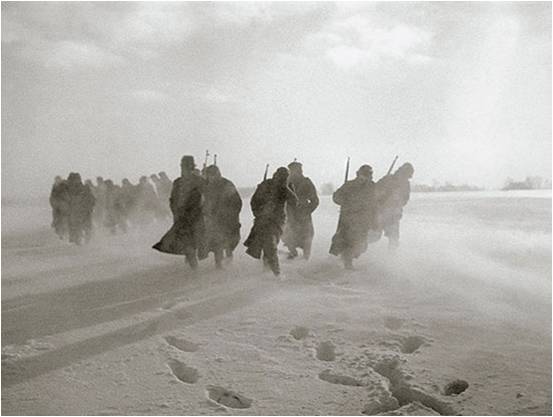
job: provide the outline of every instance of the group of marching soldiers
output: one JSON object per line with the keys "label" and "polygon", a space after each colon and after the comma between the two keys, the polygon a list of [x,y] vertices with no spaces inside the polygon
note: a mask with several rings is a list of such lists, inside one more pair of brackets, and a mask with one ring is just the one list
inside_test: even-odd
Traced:
{"label": "group of marching soldiers", "polygon": [[[240,240],[240,227],[239,216],[242,206],[242,200],[234,184],[223,176],[216,165],[206,166],[201,172],[196,169],[194,158],[188,155],[181,158],[181,176],[173,182],[169,201],[174,223],[171,228],[153,248],[165,253],[184,255],[187,262],[193,270],[198,267],[198,261],[206,258],[213,252],[216,267],[221,269],[224,258],[232,258],[233,253]],[[279,167],[270,178],[265,177],[255,190],[250,202],[254,218],[253,226],[244,244],[247,248],[246,253],[254,258],[263,260],[264,266],[278,276],[281,272],[277,250],[281,237],[288,250],[288,259],[296,259],[300,248],[304,259],[309,259],[314,232],[312,214],[320,204],[315,186],[309,178],[304,176],[301,163],[294,161],[286,167]],[[341,257],[346,269],[353,269],[353,260],[366,251],[368,244],[377,241],[383,234],[388,238],[390,250],[399,245],[399,223],[410,196],[410,179],[415,171],[410,163],[405,163],[393,173],[391,167],[389,173],[375,183],[370,165],[362,165],[358,170],[354,179],[346,182],[333,194],[333,201],[341,207],[337,230],[332,240],[330,253]]]}
{"label": "group of marching soldiers", "polygon": [[92,235],[93,228],[99,229],[103,228],[115,235],[118,231],[126,233],[130,225],[140,226],[171,218],[171,213],[168,202],[172,187],[172,182],[164,172],[151,175],[152,184],[145,175],[141,177],[138,184],[133,185],[126,177],[119,186],[109,179],[105,180],[101,177],[97,177],[95,186],[91,180],[87,180],[83,183],[79,173],[71,172],[65,181],[58,175],[51,190],[50,201],[53,217],[52,226],[60,239],[68,238],[70,242],[78,245],[88,242]]}

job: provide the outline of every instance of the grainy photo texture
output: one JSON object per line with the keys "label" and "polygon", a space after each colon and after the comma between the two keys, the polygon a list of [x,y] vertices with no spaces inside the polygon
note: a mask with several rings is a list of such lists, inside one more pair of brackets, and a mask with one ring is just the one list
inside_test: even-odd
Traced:
{"label": "grainy photo texture", "polygon": [[551,2],[5,2],[1,4],[2,264],[1,291],[1,414],[7,415],[551,415],[551,298],[552,253]]}

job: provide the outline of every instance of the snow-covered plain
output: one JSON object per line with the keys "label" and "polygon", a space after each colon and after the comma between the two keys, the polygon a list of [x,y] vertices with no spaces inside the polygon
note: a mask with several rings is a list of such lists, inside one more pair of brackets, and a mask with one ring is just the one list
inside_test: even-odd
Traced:
{"label": "snow-covered plain", "polygon": [[[393,415],[484,414],[551,414],[551,192],[471,193],[413,194],[402,223],[402,246],[396,256],[388,256],[384,240],[377,243],[356,263],[357,271],[345,272],[336,258],[326,254],[337,220],[338,208],[325,196],[314,217],[316,232],[312,260],[287,261],[282,253],[284,280],[277,280],[239,247],[233,263],[216,272],[211,259],[203,263],[196,277],[189,272],[182,258],[160,254],[150,248],[168,227],[168,223],[113,237],[99,234],[89,246],[77,247],[58,241],[49,227],[50,213],[48,205],[11,204],[2,205],[2,414],[116,414],[180,415],[185,414],[320,414],[351,415],[384,413]],[[445,385],[459,379],[469,383],[464,393],[446,396]],[[249,232],[251,217],[247,203],[242,214],[242,237]]]}

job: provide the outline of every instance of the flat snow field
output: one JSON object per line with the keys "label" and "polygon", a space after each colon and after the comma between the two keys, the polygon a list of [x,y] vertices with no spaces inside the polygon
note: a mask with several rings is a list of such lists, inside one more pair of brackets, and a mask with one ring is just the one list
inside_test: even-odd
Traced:
{"label": "flat snow field", "polygon": [[[58,240],[49,226],[50,212],[47,203],[39,206],[13,202],[2,205],[2,415],[85,415],[235,415],[352,415],[371,414],[398,415],[518,415],[551,415],[551,192],[499,193],[466,193],[413,194],[402,221],[402,246],[395,256],[388,255],[385,239],[373,245],[356,263],[356,271],[344,271],[338,259],[328,254],[329,241],[336,227],[338,208],[325,196],[314,216],[316,234],[312,259],[287,261],[284,249],[280,255],[284,277],[277,280],[238,246],[233,262],[216,272],[212,259],[203,262],[197,275],[191,274],[181,257],[164,255],[150,249],[170,224],[157,224],[125,235],[109,236],[99,231],[90,245],[79,248]],[[242,215],[242,241],[246,237],[252,222],[247,200]],[[445,387],[458,379],[469,385],[455,384],[457,395]]]}

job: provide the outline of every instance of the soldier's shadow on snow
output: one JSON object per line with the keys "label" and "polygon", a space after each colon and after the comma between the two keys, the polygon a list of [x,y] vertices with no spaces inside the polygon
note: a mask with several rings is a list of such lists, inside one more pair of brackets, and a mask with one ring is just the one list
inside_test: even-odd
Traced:
{"label": "soldier's shadow on snow", "polygon": [[[34,295],[26,295],[2,301],[2,334],[3,344],[21,344],[29,339],[73,330],[120,319],[152,309],[181,295],[193,286],[198,284],[198,280],[184,275],[182,265],[169,265],[147,269],[143,271],[124,274],[114,278],[91,282]],[[63,273],[63,269],[55,272]]]}
{"label": "soldier's shadow on snow", "polygon": [[[270,283],[260,287],[255,282],[248,286],[241,286],[235,290],[230,290],[218,295],[193,303],[187,303],[181,307],[177,306],[156,316],[122,328],[61,347],[44,353],[23,358],[19,360],[3,362],[2,367],[2,384],[8,387],[14,385],[67,366],[77,361],[151,337],[157,334],[165,333],[177,328],[181,328],[245,307],[265,298],[270,294],[276,293],[279,289]],[[170,280],[163,286],[157,281],[157,293],[149,298],[141,297],[126,304],[123,311],[119,308],[106,308],[102,310],[104,315],[89,319],[84,318],[90,311],[83,311],[79,317],[73,321],[73,327],[87,325],[109,320],[109,317],[132,314],[132,311],[143,311],[156,304],[162,288],[177,295],[190,288],[182,285],[183,280],[181,276],[176,281]],[[57,330],[63,330],[53,323],[61,318],[50,314],[47,318],[50,322],[49,332],[43,330],[44,334]],[[50,301],[63,295],[56,293],[50,296]],[[68,290],[63,290],[58,293],[64,293]],[[48,302],[46,299],[39,302]]]}

